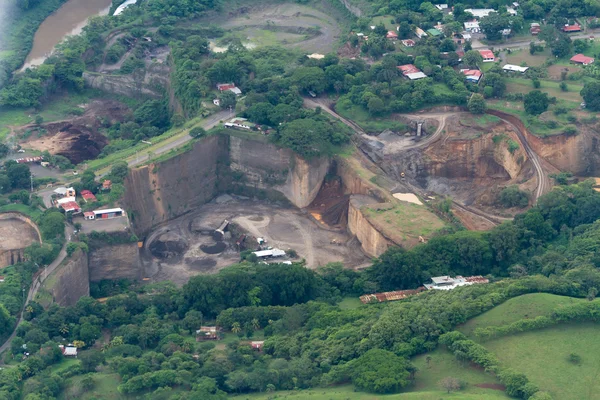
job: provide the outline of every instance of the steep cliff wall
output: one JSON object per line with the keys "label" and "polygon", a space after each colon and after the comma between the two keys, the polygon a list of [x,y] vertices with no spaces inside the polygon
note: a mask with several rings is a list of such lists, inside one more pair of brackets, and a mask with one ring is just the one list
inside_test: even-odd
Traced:
{"label": "steep cliff wall", "polygon": [[125,197],[125,202],[134,229],[138,236],[144,236],[152,227],[169,219],[183,214],[205,203],[214,197],[219,191],[219,169],[221,165],[226,165],[228,157],[226,137],[218,136],[210,136],[195,143],[190,151],[184,153],[162,162],[131,170],[125,181],[126,190]]}
{"label": "steep cliff wall", "polygon": [[110,245],[91,250],[89,254],[89,281],[94,282],[104,280],[127,279],[138,280],[142,278],[141,273],[142,269],[140,264],[139,251],[137,243],[128,243],[126,244]]}
{"label": "steep cliff wall", "polygon": [[365,217],[361,211],[361,207],[370,204],[376,204],[377,200],[364,195],[351,195],[348,212],[348,231],[357,237],[361,245],[363,251],[371,257],[377,257],[384,253],[391,244]]}
{"label": "steep cliff wall", "polygon": [[351,4],[350,0],[339,0],[350,13],[357,17],[361,17],[363,15],[363,11],[358,7]]}
{"label": "steep cliff wall", "polygon": [[24,258],[24,249],[28,246],[35,242],[41,242],[41,235],[37,226],[30,218],[23,214],[16,212],[8,212],[4,213],[0,213],[0,268],[22,262]]}
{"label": "steep cliff wall", "polygon": [[230,136],[229,141],[229,157],[231,170],[243,173],[245,177],[245,184],[263,189],[273,189],[282,192],[290,202],[300,208],[307,207],[315,198],[328,171],[330,164],[330,159],[323,157],[306,161],[288,149],[281,148],[273,144],[262,141]]}
{"label": "steep cliff wall", "polygon": [[89,282],[88,255],[78,249],[72,256],[66,259],[61,266],[58,267],[49,279],[54,285],[49,289],[54,302],[62,306],[72,306],[82,297],[89,296]]}
{"label": "steep cliff wall", "polygon": [[149,63],[145,69],[137,70],[133,73],[128,75],[108,74],[87,71],[83,73],[83,79],[85,84],[90,87],[110,93],[136,98],[144,97],[161,98],[164,94],[165,88],[169,87],[169,82],[170,70],[169,66],[163,63]]}
{"label": "steep cliff wall", "polygon": [[596,133],[598,127],[580,127],[579,134],[574,136],[558,135],[541,138],[530,133],[526,128],[520,119],[512,115],[495,110],[488,110],[489,114],[498,116],[509,121],[523,132],[529,144],[536,153],[541,157],[559,170],[571,172],[576,175],[587,176],[595,176],[600,174],[600,139]]}

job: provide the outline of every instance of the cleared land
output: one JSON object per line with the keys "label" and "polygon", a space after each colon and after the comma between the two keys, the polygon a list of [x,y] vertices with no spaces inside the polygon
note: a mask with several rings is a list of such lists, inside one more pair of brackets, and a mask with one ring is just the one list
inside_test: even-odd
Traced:
{"label": "cleared land", "polygon": [[470,320],[458,329],[466,335],[471,335],[477,328],[489,326],[498,326],[510,324],[519,320],[527,318],[533,318],[544,315],[548,315],[556,308],[573,304],[585,300],[576,298],[543,293],[533,293],[524,295],[511,299],[500,305]]}
{"label": "cleared land", "polygon": [[[239,38],[249,47],[276,45],[278,44],[301,49],[306,51],[324,54],[334,50],[335,44],[341,35],[341,28],[333,15],[338,14],[333,10],[321,11],[309,6],[291,3],[273,4],[257,4],[243,1],[237,8],[228,8],[227,13],[222,13],[210,18],[210,23],[230,31],[223,39]],[[220,40],[218,44],[224,40]]]}
{"label": "cleared land", "polygon": [[[307,214],[294,208],[287,208],[265,202],[238,200],[225,195],[187,215],[178,218],[155,230],[147,237],[142,254],[146,276],[151,277],[153,281],[171,280],[178,284],[183,284],[193,276],[202,273],[214,273],[224,267],[240,261],[240,255],[236,242],[243,233],[248,235],[244,245],[246,249],[255,250],[257,246],[256,238],[261,237],[267,240],[268,245],[286,251],[291,248],[296,251],[299,257],[291,261],[305,260],[307,268],[315,268],[331,262],[343,262],[346,267],[356,267],[369,262],[367,258],[345,230],[329,230],[313,221]],[[224,237],[216,237],[213,232],[225,220],[232,222],[231,229]],[[269,262],[282,261],[273,259]]]}
{"label": "cleared land", "polygon": [[22,249],[39,240],[35,229],[26,223],[16,218],[12,218],[10,219],[0,220],[0,251],[18,249]]}

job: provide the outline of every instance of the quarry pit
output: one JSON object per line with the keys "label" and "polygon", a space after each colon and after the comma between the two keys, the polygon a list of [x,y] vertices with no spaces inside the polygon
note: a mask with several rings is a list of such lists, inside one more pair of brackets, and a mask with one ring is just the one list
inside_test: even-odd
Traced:
{"label": "quarry pit", "polygon": [[[343,262],[347,268],[357,268],[369,263],[369,258],[360,250],[360,246],[345,229],[329,227],[314,220],[306,211],[269,202],[252,200],[240,196],[222,195],[212,201],[184,215],[169,221],[151,232],[146,238],[141,254],[144,276],[155,282],[169,280],[179,285],[183,284],[196,274],[215,273],[225,267],[240,261],[240,250],[250,250],[254,251],[258,249],[257,237],[263,238],[268,246],[286,251],[293,250],[297,253],[297,257],[286,257],[266,260],[266,262],[299,261],[304,260],[306,267],[313,269],[331,262]],[[224,235],[214,232],[225,220],[230,221],[229,226]],[[237,245],[243,234],[246,240]]]}
{"label": "quarry pit", "polygon": [[1,268],[21,262],[24,258],[24,249],[33,243],[41,241],[40,233],[32,222],[26,217],[20,214],[11,212],[0,214],[0,268]]}

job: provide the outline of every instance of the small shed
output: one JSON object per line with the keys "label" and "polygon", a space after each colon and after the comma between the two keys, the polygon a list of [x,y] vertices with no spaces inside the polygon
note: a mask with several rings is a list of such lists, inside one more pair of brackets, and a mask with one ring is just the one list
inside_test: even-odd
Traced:
{"label": "small shed", "polygon": [[87,190],[82,190],[80,194],[86,203],[89,202],[96,202],[97,200],[97,199],[93,193],[91,191]]}
{"label": "small shed", "polygon": [[102,185],[102,190],[111,190],[112,186],[112,184],[111,180],[104,180],[103,184]]}
{"label": "small shed", "polygon": [[196,341],[214,340],[218,340],[219,339],[218,334],[218,328],[215,326],[201,326],[200,329],[196,330]]}
{"label": "small shed", "polygon": [[252,349],[256,350],[261,351],[264,345],[264,341],[252,341],[251,344]]}
{"label": "small shed", "polygon": [[86,220],[93,220],[95,219],[95,215],[94,212],[90,211],[88,211],[83,213],[85,221]]}

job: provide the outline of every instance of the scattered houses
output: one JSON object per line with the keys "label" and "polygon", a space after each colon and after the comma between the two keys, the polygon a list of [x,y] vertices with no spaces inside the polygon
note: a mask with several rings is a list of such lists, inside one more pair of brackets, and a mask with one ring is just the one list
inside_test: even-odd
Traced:
{"label": "scattered houses", "polygon": [[74,346],[70,344],[66,346],[62,345],[59,345],[59,347],[64,357],[73,357],[77,358],[78,351],[77,347]]}
{"label": "scattered houses", "polygon": [[485,49],[483,50],[478,50],[478,52],[482,55],[483,59],[483,62],[495,62],[495,57],[494,53],[490,50],[489,49]]}
{"label": "scattered houses", "polygon": [[420,39],[427,36],[427,33],[422,29],[418,27],[416,27],[415,30],[415,35]]}
{"label": "scattered houses", "polygon": [[428,29],[427,32],[430,36],[435,37],[441,37],[443,35],[441,31],[435,28],[431,28],[433,29]]}
{"label": "scattered houses", "polygon": [[480,19],[489,16],[489,14],[493,12],[497,12],[496,10],[492,9],[465,9],[464,11],[472,14],[475,18]]}
{"label": "scattered houses", "polygon": [[402,72],[403,76],[404,76],[411,80],[416,80],[428,77],[415,66],[411,64],[405,64],[407,65],[403,65],[396,67]]}
{"label": "scattered houses", "polygon": [[437,277],[431,277],[432,283],[426,284],[424,285],[426,289],[431,290],[451,290],[461,286],[467,286],[477,284],[489,283],[488,279],[481,276],[475,276],[467,277],[457,276],[453,278],[449,276],[439,276]]}
{"label": "scattered houses", "polygon": [[503,70],[509,72],[515,72],[524,73],[530,68],[528,67],[523,67],[515,65],[509,64],[507,64],[503,66]]}
{"label": "scattered houses", "polygon": [[534,35],[538,35],[541,31],[541,27],[539,23],[531,23],[530,28],[530,34]]}
{"label": "scattered houses", "polygon": [[97,210],[93,211],[94,215],[94,219],[109,219],[121,217],[125,215],[125,213],[123,209],[119,208],[114,208],[110,209],[105,209]]}
{"label": "scattered houses", "polygon": [[200,329],[196,330],[196,341],[215,340],[219,340],[218,332],[219,332],[218,328],[215,326],[201,326]]}
{"label": "scattered houses", "polygon": [[80,194],[81,194],[81,196],[86,203],[91,202],[96,202],[97,200],[97,199],[93,193],[91,191],[87,190],[82,190]]}
{"label": "scattered houses", "polygon": [[371,294],[368,294],[360,296],[360,301],[364,304],[401,300],[415,295],[425,290],[424,286],[413,290],[403,290],[387,292]]}
{"label": "scattered houses", "polygon": [[282,250],[278,249],[274,248],[276,249],[270,249],[257,251],[253,252],[258,258],[279,257],[285,256],[286,252]]}
{"label": "scattered houses", "polygon": [[415,45],[415,41],[411,39],[406,39],[408,40],[403,40],[401,41],[404,46],[409,47],[414,47]]}
{"label": "scattered houses", "polygon": [[227,83],[223,84],[217,84],[217,89],[221,92],[226,91],[230,91],[237,95],[241,95],[242,93],[240,89],[236,87],[237,86],[233,83]]}
{"label": "scattered houses", "polygon": [[581,32],[581,26],[578,24],[576,23],[572,25],[567,24],[562,27],[561,30],[566,33],[570,33]]}
{"label": "scattered houses", "polygon": [[388,39],[397,40],[398,38],[398,34],[396,32],[392,31],[388,31],[386,35],[387,40]]}
{"label": "scattered houses", "polygon": [[466,80],[475,83],[479,83],[480,79],[482,78],[483,74],[480,70],[466,69],[461,69],[460,72],[464,74]]}
{"label": "scattered houses", "polygon": [[468,21],[463,24],[464,26],[465,32],[470,33],[480,33],[481,31],[481,29],[478,21]]}
{"label": "scattered houses", "polygon": [[571,62],[584,65],[588,65],[594,63],[595,59],[591,57],[586,56],[582,54],[577,54],[570,59]]}

